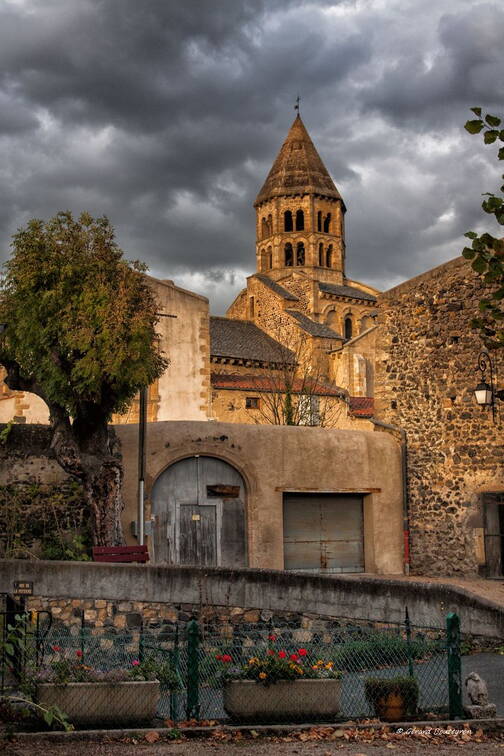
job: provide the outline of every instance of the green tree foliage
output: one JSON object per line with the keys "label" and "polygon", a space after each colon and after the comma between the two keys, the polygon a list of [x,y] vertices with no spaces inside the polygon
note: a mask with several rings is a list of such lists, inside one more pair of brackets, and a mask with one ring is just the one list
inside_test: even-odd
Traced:
{"label": "green tree foliage", "polygon": [[[473,326],[478,329],[487,347],[491,348],[504,347],[504,240],[489,233],[477,234],[470,230],[465,234],[472,242],[470,247],[465,247],[462,253],[465,258],[472,261],[472,268],[490,288],[490,296],[479,301],[480,316],[473,320]],[[483,141],[487,145],[504,142],[504,131],[501,127],[501,118],[488,114],[482,115],[482,108],[476,107],[471,109],[478,118],[466,121],[465,128],[472,135],[483,133]],[[482,207],[486,213],[493,216],[498,224],[504,225],[504,183],[500,188],[501,196],[486,192]],[[498,160],[504,160],[504,147],[500,146],[497,154]]]}
{"label": "green tree foliage", "polygon": [[6,266],[0,289],[0,320],[6,327],[0,339],[0,362],[8,372],[5,381],[11,389],[29,391],[41,397],[48,405],[53,433],[52,444],[57,460],[64,470],[82,481],[90,508],[93,542],[98,545],[113,545],[123,542],[120,523],[122,466],[113,432],[107,427],[112,414],[125,410],[140,388],[148,385],[162,374],[167,363],[156,346],[155,325],[158,319],[155,299],[144,274],[145,266],[138,262],[127,262],[115,240],[113,228],[105,217],[95,219],[84,213],[76,221],[70,212],[61,212],[47,222],[32,220],[15,234],[12,245],[12,255]]}

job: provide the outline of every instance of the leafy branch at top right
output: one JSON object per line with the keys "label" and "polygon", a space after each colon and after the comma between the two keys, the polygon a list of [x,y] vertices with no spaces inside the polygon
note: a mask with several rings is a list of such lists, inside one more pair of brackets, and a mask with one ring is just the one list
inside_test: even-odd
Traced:
{"label": "leafy branch at top right", "polygon": [[[470,230],[464,235],[472,240],[471,247],[465,247],[462,253],[463,257],[472,261],[472,267],[489,289],[489,294],[479,302],[480,315],[472,321],[472,326],[479,330],[486,347],[493,348],[504,348],[504,239],[496,237],[486,232],[480,235]],[[501,128],[501,118],[488,114],[483,115],[481,107],[475,107],[470,109],[478,118],[466,121],[465,128],[470,134],[475,135],[482,133],[485,144],[504,143],[504,128]],[[494,216],[497,223],[504,226],[504,184],[500,187],[501,195],[485,192],[482,207],[486,213]],[[498,148],[498,160],[504,160],[504,146]]]}

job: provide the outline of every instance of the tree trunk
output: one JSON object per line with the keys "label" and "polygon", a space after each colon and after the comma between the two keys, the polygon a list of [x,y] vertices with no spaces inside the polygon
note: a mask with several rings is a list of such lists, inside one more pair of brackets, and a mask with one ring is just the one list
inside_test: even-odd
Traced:
{"label": "tree trunk", "polygon": [[77,419],[71,424],[65,411],[60,408],[51,406],[51,423],[53,430],[52,446],[59,464],[67,473],[80,479],[83,485],[85,497],[89,506],[92,541],[94,546],[115,546],[124,544],[121,521],[121,513],[123,508],[122,493],[122,467],[117,438],[114,431],[103,421],[90,423],[89,418]]}

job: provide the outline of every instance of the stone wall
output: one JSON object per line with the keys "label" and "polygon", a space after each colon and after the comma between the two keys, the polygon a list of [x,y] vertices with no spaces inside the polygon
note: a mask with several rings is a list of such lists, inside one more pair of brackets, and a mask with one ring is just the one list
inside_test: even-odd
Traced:
{"label": "stone wall", "polygon": [[312,629],[318,620],[347,619],[378,622],[403,623],[406,604],[412,625],[439,628],[445,627],[446,614],[454,610],[460,615],[462,632],[501,638],[504,633],[504,611],[500,606],[471,594],[456,586],[363,576],[336,575],[326,576],[268,570],[180,567],[89,563],[0,561],[0,592],[11,592],[14,580],[33,581],[34,596],[29,599],[29,608],[50,610],[55,617],[71,625],[79,625],[82,611],[86,622],[93,628],[114,627],[118,630],[139,625],[142,616],[147,624],[160,625],[188,620],[194,612],[206,622],[213,621],[228,627],[237,623],[296,622],[307,630]]}
{"label": "stone wall", "polygon": [[[375,394],[376,417],[406,430],[408,442],[408,489],[409,493],[412,571],[417,574],[440,574],[475,573],[485,562],[483,493],[504,491],[504,426],[499,418],[493,424],[491,412],[476,405],[473,392],[480,379],[476,361],[482,346],[478,333],[471,329],[471,320],[478,313],[478,303],[485,293],[480,281],[465,260],[458,258],[388,291],[379,297],[379,321],[381,325],[377,339]],[[494,356],[500,375],[504,375],[504,355],[497,352]]]}

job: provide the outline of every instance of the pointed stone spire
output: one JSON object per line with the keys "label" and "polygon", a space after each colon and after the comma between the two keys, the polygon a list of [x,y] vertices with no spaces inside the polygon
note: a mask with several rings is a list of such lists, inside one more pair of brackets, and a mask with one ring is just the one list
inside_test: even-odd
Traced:
{"label": "pointed stone spire", "polygon": [[314,194],[329,198],[342,199],[334,183],[322,161],[298,113],[262,188],[259,193],[254,204],[256,206],[274,197],[310,194]]}

